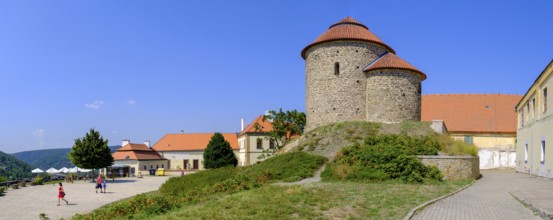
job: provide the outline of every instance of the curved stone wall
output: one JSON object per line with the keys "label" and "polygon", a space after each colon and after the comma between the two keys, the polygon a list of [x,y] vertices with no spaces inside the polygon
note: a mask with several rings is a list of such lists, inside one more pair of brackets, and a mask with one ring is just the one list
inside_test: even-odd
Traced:
{"label": "curved stone wall", "polygon": [[[306,132],[319,126],[340,121],[345,121],[366,120],[366,77],[362,70],[365,66],[384,54],[387,51],[382,47],[378,45],[366,42],[354,41],[335,41],[312,46],[306,53],[306,111],[307,119]],[[339,71],[336,75],[336,64],[339,64]]]}
{"label": "curved stone wall", "polygon": [[367,73],[366,86],[366,120],[375,122],[390,123],[398,123],[407,120],[420,121],[421,115],[421,83],[422,77],[416,73],[408,70],[391,69],[389,70],[377,70]]}

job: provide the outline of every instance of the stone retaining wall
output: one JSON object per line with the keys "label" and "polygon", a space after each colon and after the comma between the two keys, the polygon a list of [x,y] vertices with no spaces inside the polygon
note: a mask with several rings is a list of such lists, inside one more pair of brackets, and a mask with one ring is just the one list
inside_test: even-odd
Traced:
{"label": "stone retaining wall", "polygon": [[468,178],[477,179],[480,177],[479,162],[479,157],[469,156],[416,156],[421,160],[423,164],[437,167],[444,175],[444,180],[453,180],[470,179]]}

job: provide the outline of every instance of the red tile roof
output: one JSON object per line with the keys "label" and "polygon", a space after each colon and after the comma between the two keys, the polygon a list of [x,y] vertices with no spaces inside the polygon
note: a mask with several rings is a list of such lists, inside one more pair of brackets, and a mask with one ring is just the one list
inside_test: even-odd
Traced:
{"label": "red tile roof", "polygon": [[[158,141],[152,148],[158,151],[180,151],[199,150],[203,150],[206,148],[214,133],[182,133],[178,134],[167,134]],[[235,150],[239,149],[237,138],[237,134],[233,133],[222,133],[225,140],[229,142],[232,149]]]}
{"label": "red tile roof", "polygon": [[384,43],[364,25],[350,17],[346,17],[346,18],[342,20],[335,24],[331,25],[327,31],[322,34],[311,43],[302,50],[301,54],[304,59],[306,58],[305,55],[306,51],[311,47],[318,44],[331,41],[342,40],[353,40],[364,41],[378,44],[386,48],[390,53],[396,53],[393,49]]}
{"label": "red tile roof", "polygon": [[410,70],[417,73],[418,74],[422,77],[422,81],[426,79],[426,75],[415,67],[410,64],[396,55],[392,53],[386,53],[386,54],[376,60],[367,66],[362,70],[366,72],[370,71],[382,69],[401,69]]}
{"label": "red tile roof", "polygon": [[166,159],[161,156],[154,150],[150,148],[149,148],[144,144],[132,144],[132,143],[124,146],[116,150],[112,155],[114,158],[114,160],[164,160]]}
{"label": "red tile roof", "polygon": [[442,95],[423,95],[421,107],[421,121],[443,120],[450,132],[466,133],[516,133],[517,127],[517,116],[514,110],[515,106],[523,96],[517,95],[493,94],[446,94]]}
{"label": "red tile roof", "polygon": [[[239,133],[239,136],[246,133],[267,132],[271,131],[273,130],[273,126],[271,122],[267,120],[263,121],[263,114],[255,119],[249,124],[244,128],[244,130]],[[262,128],[258,131],[256,130],[255,125],[257,122],[261,127]]]}

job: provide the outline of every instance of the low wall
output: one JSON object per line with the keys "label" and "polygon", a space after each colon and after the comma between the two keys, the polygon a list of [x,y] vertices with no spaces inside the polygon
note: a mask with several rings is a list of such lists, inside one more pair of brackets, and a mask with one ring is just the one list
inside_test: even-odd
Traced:
{"label": "low wall", "polygon": [[476,179],[480,177],[479,162],[479,157],[469,156],[416,156],[421,160],[423,164],[437,167],[442,173],[444,177],[444,180],[451,180],[472,179]]}

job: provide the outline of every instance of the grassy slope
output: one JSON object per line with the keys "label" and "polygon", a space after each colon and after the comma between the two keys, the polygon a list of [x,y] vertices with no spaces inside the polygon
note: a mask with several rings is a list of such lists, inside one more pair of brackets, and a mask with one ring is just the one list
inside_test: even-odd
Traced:
{"label": "grassy slope", "polygon": [[268,186],[235,194],[224,196],[181,208],[155,217],[154,219],[337,219],[401,219],[413,208],[424,202],[454,191],[468,182],[451,182],[428,184],[406,184],[394,182],[367,183],[357,182],[330,182],[328,183],[317,183],[305,186]]}
{"label": "grassy slope", "polygon": [[34,168],[32,166],[17,158],[9,154],[3,153],[5,152],[0,151],[0,176],[6,177],[4,178],[0,178],[1,179],[0,181],[4,180],[7,178],[12,177],[23,178],[27,177],[31,177],[33,175],[29,172]]}

